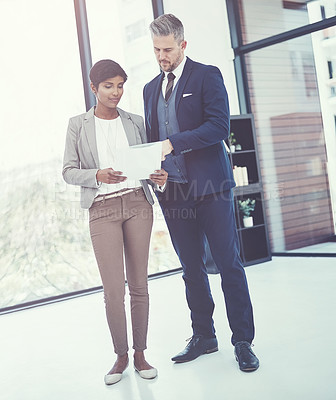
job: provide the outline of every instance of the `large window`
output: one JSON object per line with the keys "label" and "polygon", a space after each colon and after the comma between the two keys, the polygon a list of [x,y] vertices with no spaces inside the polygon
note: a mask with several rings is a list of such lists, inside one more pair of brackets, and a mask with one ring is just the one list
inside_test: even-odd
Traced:
{"label": "large window", "polygon": [[[1,102],[0,139],[1,188],[0,197],[0,308],[100,286],[101,283],[89,236],[87,212],[79,207],[79,189],[65,184],[61,175],[66,129],[70,117],[85,112],[84,96],[73,0],[41,0],[0,1],[0,43],[3,56],[0,67],[4,91]],[[153,53],[148,27],[152,19],[151,1],[147,0],[110,1],[96,0],[87,0],[88,16],[93,63],[103,58],[113,58],[124,67],[129,76],[121,107],[132,112],[143,114],[142,86],[159,72]],[[151,247],[149,274],[179,267],[163,218],[156,203],[155,208],[155,222]]]}
{"label": "large window", "polygon": [[[1,138],[0,155],[1,164],[0,221],[0,307],[11,305],[79,289],[98,282],[90,257],[85,248],[87,240],[85,223],[79,214],[73,215],[63,201],[73,199],[75,195],[65,190],[61,176],[62,157],[64,149],[65,134],[69,117],[83,111],[84,103],[80,64],[73,7],[73,3],[66,0],[49,1],[39,0],[0,1],[0,36],[2,59],[0,67],[2,79],[3,95],[0,100],[1,106],[0,134]],[[85,264],[80,262],[85,259]]]}
{"label": "large window", "polygon": [[[332,180],[334,160],[336,158],[333,96],[334,79],[332,70],[335,51],[335,32],[332,27],[318,32],[283,41],[277,44],[265,43],[262,49],[253,50],[253,42],[249,53],[243,55],[250,103],[250,111],[254,114],[259,148],[260,161],[265,191],[265,198],[272,251],[281,252],[305,247],[328,240],[334,233],[333,209],[336,205],[334,192],[335,186]],[[333,16],[336,9],[336,2],[332,0],[307,2],[274,0],[266,2],[262,0],[249,1],[239,0],[240,24],[243,43],[251,42]]]}
{"label": "large window", "polygon": [[[312,0],[238,0],[240,9],[240,14],[244,21],[243,38],[243,43],[247,43],[256,41],[262,39],[294,29],[310,23],[310,17],[307,11],[307,4]],[[324,11],[319,16],[318,20],[324,19],[322,17],[335,15],[334,0],[325,0],[321,5]]]}
{"label": "large window", "polygon": [[251,105],[255,118],[259,147],[260,160],[265,192],[270,233],[271,244],[274,251],[290,250],[316,243],[327,238],[333,234],[333,227],[327,168],[327,161],[321,111],[318,92],[315,67],[310,35],[253,52],[247,56],[247,68],[251,93]]}

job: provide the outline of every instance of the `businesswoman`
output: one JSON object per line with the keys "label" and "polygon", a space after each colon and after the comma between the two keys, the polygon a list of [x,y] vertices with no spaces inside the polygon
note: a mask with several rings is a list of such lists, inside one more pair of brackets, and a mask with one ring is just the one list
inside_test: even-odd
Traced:
{"label": "businesswoman", "polygon": [[[114,365],[104,379],[107,385],[120,381],[123,372],[128,365],[128,346],[124,300],[125,292],[124,257],[126,274],[130,296],[134,357],[134,367],[142,378],[149,379],[156,377],[158,371],[146,361],[144,354],[147,336],[149,308],[149,301],[147,283],[147,274],[149,246],[153,218],[152,207],[154,202],[146,180],[132,181],[123,176],[121,172],[113,169],[116,153],[120,147],[146,142],[146,135],[142,117],[124,111],[117,106],[123,94],[127,75],[120,65],[111,60],[101,60],[94,65],[90,72],[91,88],[97,99],[97,105],[86,113],[70,118],[66,140],[63,169],[63,178],[67,183],[81,186],[81,207],[89,209],[89,219],[90,233],[94,251],[103,284],[107,318],[117,359]],[[150,175],[150,182],[158,191],[167,181],[167,173],[162,169]]]}

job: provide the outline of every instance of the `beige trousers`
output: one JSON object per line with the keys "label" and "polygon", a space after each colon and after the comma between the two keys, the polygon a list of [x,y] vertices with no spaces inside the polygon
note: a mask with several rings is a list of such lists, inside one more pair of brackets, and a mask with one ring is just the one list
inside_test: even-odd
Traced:
{"label": "beige trousers", "polygon": [[127,328],[124,297],[125,297],[125,284],[124,261],[125,257],[126,275],[130,295],[131,315],[133,339],[133,349],[140,351],[145,350],[147,346],[146,342],[147,338],[149,307],[147,276],[150,234],[152,229],[153,217],[152,206],[147,202],[142,187],[133,192],[122,196],[93,203],[89,211],[90,234],[103,285],[107,319],[112,338],[115,354],[122,355],[128,351]]}

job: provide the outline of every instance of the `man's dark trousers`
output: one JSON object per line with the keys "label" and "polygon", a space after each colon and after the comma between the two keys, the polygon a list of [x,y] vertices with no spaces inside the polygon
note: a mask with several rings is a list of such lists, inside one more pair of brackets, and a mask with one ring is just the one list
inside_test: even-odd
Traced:
{"label": "man's dark trousers", "polygon": [[220,273],[229,324],[233,333],[231,340],[233,344],[239,341],[247,341],[251,343],[254,337],[253,313],[244,269],[239,254],[239,243],[236,227],[232,193],[232,189],[195,198],[192,188],[189,184],[180,184],[168,181],[167,189],[163,194],[157,194],[170,234],[173,245],[183,268],[183,278],[185,282],[187,302],[191,312],[192,326],[194,335],[200,334],[207,338],[215,337],[215,332],[213,318],[214,304],[211,293],[205,265],[205,235],[207,238],[213,259]]}

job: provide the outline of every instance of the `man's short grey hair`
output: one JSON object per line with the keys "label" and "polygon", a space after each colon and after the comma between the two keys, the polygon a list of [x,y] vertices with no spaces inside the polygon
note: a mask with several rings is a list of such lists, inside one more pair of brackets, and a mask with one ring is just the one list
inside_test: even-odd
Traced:
{"label": "man's short grey hair", "polygon": [[163,14],[155,19],[150,25],[150,29],[152,36],[168,36],[172,34],[174,35],[174,39],[180,44],[184,39],[184,28],[182,22],[176,17],[172,14]]}

